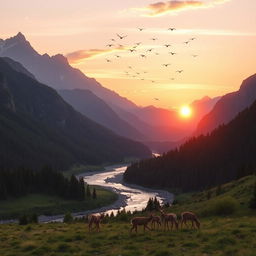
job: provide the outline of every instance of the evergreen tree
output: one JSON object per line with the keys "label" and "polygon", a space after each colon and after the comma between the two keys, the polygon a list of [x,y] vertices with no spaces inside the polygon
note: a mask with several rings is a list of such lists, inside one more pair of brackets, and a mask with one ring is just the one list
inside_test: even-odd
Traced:
{"label": "evergreen tree", "polygon": [[86,188],[86,193],[87,197],[91,197],[91,193],[90,186],[88,184]]}
{"label": "evergreen tree", "polygon": [[250,205],[249,205],[251,209],[256,209],[256,182],[255,182],[253,190],[253,195],[250,202]]}
{"label": "evergreen tree", "polygon": [[220,185],[218,185],[216,189],[216,196],[219,196],[222,192],[222,186]]}
{"label": "evergreen tree", "polygon": [[80,194],[81,200],[84,200],[85,198],[85,187],[84,180],[82,177],[79,179],[80,189]]}
{"label": "evergreen tree", "polygon": [[93,188],[93,196],[92,194],[93,199],[96,199],[97,197],[96,190],[97,189]]}

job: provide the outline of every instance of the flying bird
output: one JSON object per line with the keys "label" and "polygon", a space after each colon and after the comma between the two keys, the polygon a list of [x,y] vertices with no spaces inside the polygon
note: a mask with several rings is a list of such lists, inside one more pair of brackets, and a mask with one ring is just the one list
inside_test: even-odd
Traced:
{"label": "flying bird", "polygon": [[155,54],[156,55],[160,55],[157,51]]}
{"label": "flying bird", "polygon": [[177,70],[176,72],[181,74],[183,71],[184,70]]}
{"label": "flying bird", "polygon": [[167,44],[163,45],[167,48],[172,46],[170,44]]}
{"label": "flying bird", "polygon": [[197,55],[192,55],[192,57],[196,58],[197,57],[199,56]]}
{"label": "flying bird", "polygon": [[120,58],[122,56],[116,55],[115,56],[115,57]]}
{"label": "flying bird", "polygon": [[134,49],[129,49],[130,52],[133,53],[131,52],[136,52],[136,50]]}
{"label": "flying bird", "polygon": [[146,29],[142,28],[138,28],[138,29],[140,32]]}
{"label": "flying bird", "polygon": [[154,98],[154,100],[159,101],[159,98]]}
{"label": "flying bird", "polygon": [[111,62],[111,60],[110,59],[106,59],[107,62]]}
{"label": "flying bird", "polygon": [[143,58],[146,58],[146,55],[143,54],[139,55]]}
{"label": "flying bird", "polygon": [[158,39],[156,38],[151,38],[151,40],[156,41]]}
{"label": "flying bird", "polygon": [[174,78],[169,79],[172,80],[172,81],[176,79]]}
{"label": "flying bird", "polygon": [[133,69],[133,67],[132,66],[128,66],[129,69]]}
{"label": "flying bird", "polygon": [[112,44],[109,44],[105,46],[110,47],[115,46]]}
{"label": "flying bird", "polygon": [[125,45],[118,44],[120,48],[123,48],[124,46]]}
{"label": "flying bird", "polygon": [[172,64],[163,64],[161,65],[167,67],[171,65]]}
{"label": "flying bird", "polygon": [[109,39],[114,42],[117,40],[113,39]]}
{"label": "flying bird", "polygon": [[189,44],[190,41],[185,41],[184,44]]}
{"label": "flying bird", "polygon": [[137,42],[139,43],[136,43],[134,44],[138,46],[141,45],[141,42]]}
{"label": "flying bird", "polygon": [[123,36],[122,36],[118,34],[115,34],[120,38],[118,39],[122,39],[121,40],[127,37],[127,35]]}
{"label": "flying bird", "polygon": [[177,29],[172,27],[170,28],[168,28],[168,30],[173,31]]}
{"label": "flying bird", "polygon": [[174,52],[169,52],[169,54],[174,55],[178,54]]}
{"label": "flying bird", "polygon": [[194,37],[189,39],[192,41],[196,39],[195,37]]}
{"label": "flying bird", "polygon": [[149,49],[148,48],[147,52],[152,52],[153,48]]}

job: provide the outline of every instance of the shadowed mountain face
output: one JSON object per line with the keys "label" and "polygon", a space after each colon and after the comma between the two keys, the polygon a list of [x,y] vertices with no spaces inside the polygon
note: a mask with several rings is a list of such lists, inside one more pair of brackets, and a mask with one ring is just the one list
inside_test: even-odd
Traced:
{"label": "shadowed mountain face", "polygon": [[[227,124],[223,125],[216,129],[209,135],[202,135],[196,138],[192,138],[184,144],[177,150],[170,151],[164,155],[160,157],[147,160],[134,164],[128,168],[125,174],[125,180],[129,182],[151,187],[176,188],[186,191],[202,190],[202,189],[224,183],[231,180],[251,174],[255,170],[256,164],[256,106],[256,100],[250,107],[241,112],[231,121]],[[255,83],[255,75],[244,81],[240,91],[247,90]],[[241,98],[246,100],[246,96]]]}
{"label": "shadowed mountain face", "polygon": [[213,108],[199,123],[196,131],[196,135],[206,134],[212,131],[220,125],[228,123],[230,121],[240,112],[251,105],[256,99],[256,74],[243,81],[239,91],[227,94],[220,99]]}
{"label": "shadowed mountain face", "polygon": [[99,98],[89,90],[73,89],[75,90],[59,90],[59,94],[63,97],[63,99],[71,105],[78,111],[96,122],[112,130],[119,135],[134,139],[135,140],[144,141],[148,138],[144,135],[138,131],[127,122],[121,119],[104,101]]}
{"label": "shadowed mountain face", "polygon": [[111,104],[112,107],[121,107],[125,109],[129,109],[137,106],[130,101],[114,92],[100,85],[95,79],[89,78],[82,73],[81,71],[70,66],[67,59],[63,55],[59,54],[51,57],[47,54],[41,55],[34,50],[23,34],[19,33],[17,35],[11,38],[1,41],[0,46],[0,56],[4,57],[8,57],[19,62],[36,77],[37,80],[56,89],[87,89],[91,91],[100,98]]}
{"label": "shadowed mountain face", "polygon": [[[66,93],[62,95],[74,108],[100,124],[104,125],[113,131],[123,136],[146,142],[144,141],[158,142],[175,141],[180,140],[190,135],[194,130],[198,121],[207,112],[199,110],[197,118],[189,120],[184,120],[180,119],[176,111],[168,110],[152,106],[144,107],[139,107],[132,102],[112,91],[102,86],[95,80],[84,75],[81,71],[70,66],[67,60],[64,56],[59,54],[51,57],[47,54],[41,55],[34,50],[23,34],[19,33],[15,36],[5,40],[1,40],[0,45],[0,56],[7,56],[19,62],[34,75],[37,80],[54,88],[60,90],[74,89],[87,90],[87,92],[80,95],[75,90],[72,97]],[[87,97],[83,104],[81,97]],[[89,107],[89,102],[95,105]],[[77,99],[73,98],[76,93]],[[92,94],[87,93],[91,90]]]}
{"label": "shadowed mountain face", "polygon": [[[12,68],[12,61],[0,58],[0,138],[1,142],[0,147],[0,157],[2,166],[18,166],[23,165],[38,168],[45,164],[50,164],[59,168],[66,168],[76,163],[87,164],[95,164],[120,161],[127,157],[146,157],[150,156],[150,151],[143,145],[137,142],[118,136],[111,131],[97,124],[76,111],[60,97],[54,89],[42,84],[30,77]],[[20,66],[16,62],[15,67]]]}

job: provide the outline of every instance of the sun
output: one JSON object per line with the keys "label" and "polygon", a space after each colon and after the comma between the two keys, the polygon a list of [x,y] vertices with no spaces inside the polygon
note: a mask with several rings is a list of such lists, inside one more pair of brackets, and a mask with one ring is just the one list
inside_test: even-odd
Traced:
{"label": "sun", "polygon": [[180,110],[180,115],[184,118],[189,118],[192,114],[192,109],[188,106],[182,106]]}

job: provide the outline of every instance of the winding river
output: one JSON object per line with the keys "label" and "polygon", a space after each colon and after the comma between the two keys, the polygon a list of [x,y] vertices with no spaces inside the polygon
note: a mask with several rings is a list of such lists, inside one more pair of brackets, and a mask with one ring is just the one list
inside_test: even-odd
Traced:
{"label": "winding river", "polygon": [[[118,200],[111,205],[98,209],[81,212],[77,213],[73,213],[73,216],[80,217],[89,214],[99,212],[111,213],[113,211],[114,215],[118,210],[122,210],[123,208],[132,212],[136,210],[141,210],[145,208],[147,204],[149,198],[156,197],[161,203],[172,202],[173,200],[173,194],[166,191],[160,190],[150,189],[134,185],[129,184],[125,184],[123,180],[123,175],[128,165],[118,166],[111,166],[107,167],[104,171],[98,172],[89,172],[79,175],[79,177],[83,177],[85,182],[91,185],[96,185],[101,186],[114,192],[118,194]],[[56,216],[39,216],[39,222],[63,221],[63,215],[58,215]],[[11,222],[9,221],[3,221],[1,223]],[[17,222],[13,220],[12,222]]]}

